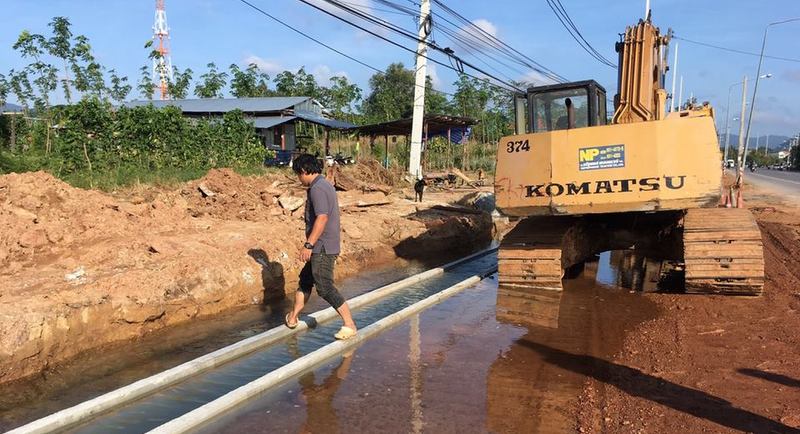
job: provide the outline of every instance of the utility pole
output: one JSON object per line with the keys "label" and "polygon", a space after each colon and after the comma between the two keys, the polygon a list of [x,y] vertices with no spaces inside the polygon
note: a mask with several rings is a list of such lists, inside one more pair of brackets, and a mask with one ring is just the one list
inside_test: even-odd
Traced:
{"label": "utility pole", "polygon": [[769,153],[769,146],[770,134],[768,134],[765,146],[765,155],[768,155]]}
{"label": "utility pole", "polygon": [[670,112],[674,112],[676,107],[675,102],[676,83],[677,79],[678,65],[678,53],[679,45],[677,42],[675,45],[675,50],[673,66],[672,79],[671,101],[670,108]]}
{"label": "utility pole", "polygon": [[747,89],[747,77],[745,76],[743,80],[743,84],[741,111],[740,119],[739,142],[737,164],[737,177],[736,181],[737,197],[737,208],[741,208],[743,207],[741,190],[743,185],[744,165],[746,161],[745,121]]}
{"label": "utility pole", "polygon": [[418,39],[419,39],[416,58],[416,70],[411,138],[409,165],[409,174],[416,179],[422,175],[421,166],[421,154],[423,142],[424,110],[427,70],[427,47],[426,43],[431,31],[432,22],[430,18],[430,0],[422,0],[419,24]]}
{"label": "utility pole", "polygon": [[645,14],[644,17],[645,20],[648,20],[650,15],[650,0],[646,0]]}
{"label": "utility pole", "polygon": [[682,108],[682,104],[683,86],[683,76],[681,76],[680,79],[680,88],[679,93],[678,108],[679,112]]}

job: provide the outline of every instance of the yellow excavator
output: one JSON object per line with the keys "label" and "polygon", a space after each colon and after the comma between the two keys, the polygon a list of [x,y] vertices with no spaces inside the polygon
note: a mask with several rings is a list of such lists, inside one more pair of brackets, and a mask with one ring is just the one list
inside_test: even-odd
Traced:
{"label": "yellow excavator", "polygon": [[607,120],[605,89],[593,80],[528,88],[527,93],[516,97],[516,135],[503,138],[498,146],[495,187],[497,209],[504,215],[520,220],[503,238],[499,253],[499,283],[504,286],[526,289],[561,291],[563,276],[600,252],[633,248],[684,275],[686,292],[746,295],[760,295],[765,281],[761,232],[748,209],[719,207],[722,190],[723,172],[712,107],[679,107],[677,111],[667,112],[665,83],[668,38],[648,19],[628,28],[615,47],[619,54],[618,93],[614,99],[615,113]]}

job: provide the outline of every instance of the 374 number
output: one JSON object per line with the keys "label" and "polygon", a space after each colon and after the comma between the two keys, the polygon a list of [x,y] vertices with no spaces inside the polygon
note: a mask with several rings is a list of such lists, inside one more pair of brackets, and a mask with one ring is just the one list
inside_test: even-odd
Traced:
{"label": "374 number", "polygon": [[511,141],[507,143],[507,152],[510,153],[526,151],[530,151],[530,145],[528,139],[523,141]]}

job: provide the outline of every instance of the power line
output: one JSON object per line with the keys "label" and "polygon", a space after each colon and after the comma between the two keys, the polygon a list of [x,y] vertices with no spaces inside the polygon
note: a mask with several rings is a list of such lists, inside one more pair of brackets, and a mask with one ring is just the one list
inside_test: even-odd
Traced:
{"label": "power line", "polygon": [[[447,55],[461,64],[465,65],[478,72],[506,86],[505,90],[522,91],[512,84],[498,78],[456,56],[450,51],[444,49],[435,44],[420,39],[416,36],[409,35],[408,31],[402,30],[391,24],[387,24],[381,19],[374,17],[363,18],[364,13],[352,9],[342,4],[335,0],[323,0],[326,2],[380,26],[396,32],[413,40],[422,43],[435,50]],[[299,1],[343,22],[359,29],[395,46],[411,53],[418,54],[416,50],[411,49],[363,26],[348,20],[312,3],[308,0],[299,0]],[[454,70],[477,79],[481,79],[465,72],[429,56],[423,56],[430,61],[446,68]],[[495,84],[491,84],[498,87],[502,87]]]}
{"label": "power line", "polygon": [[240,0],[240,1],[253,9],[277,22],[285,27],[326,48],[361,65],[378,72],[382,72],[381,70],[363,62],[311,36],[284,22],[263,10],[246,0]]}
{"label": "power line", "polygon": [[[239,0],[239,1],[260,13],[277,22],[287,28],[322,46],[344,57],[378,73],[383,73],[384,71],[355,58],[303,32],[268,13],[246,0]],[[449,96],[454,96],[453,94],[446,92],[433,89],[429,90]]]}
{"label": "power line", "polygon": [[596,57],[602,60],[602,62],[616,69],[616,64],[604,56],[590,44],[582,34],[564,7],[560,0],[555,0],[555,3],[558,7],[567,21],[587,47],[594,53]]}
{"label": "power line", "polygon": [[342,3],[346,4],[355,8],[363,10],[370,10],[378,12],[390,13],[394,14],[409,15],[406,11],[386,9],[360,4],[350,2],[342,1]]}
{"label": "power line", "polygon": [[559,0],[546,0],[548,5],[556,16],[556,17],[562,25],[579,45],[586,52],[601,63],[605,65],[616,69],[616,65],[601,54],[586,40],[578,29],[574,24],[568,14]]}
{"label": "power line", "polygon": [[[760,56],[759,53],[745,51],[711,44],[688,39],[680,37],[673,35],[672,38],[694,44],[729,52],[747,55],[756,56]],[[764,55],[765,58],[769,58],[777,60],[800,63],[800,59],[789,58],[774,56]]]}
{"label": "power line", "polygon": [[[433,0],[441,9],[477,33],[477,36],[487,42],[487,45],[496,49],[510,59],[541,74],[555,82],[563,82],[567,81],[564,77],[531,58],[488,32],[445,4],[442,0]],[[461,30],[461,26],[456,24],[439,14],[434,12],[435,16],[454,26],[457,30]],[[412,0],[407,1],[414,3]]]}
{"label": "power line", "polygon": [[[515,86],[500,79],[475,66],[464,61],[449,51],[440,47],[434,43],[420,40],[418,36],[395,25],[385,20],[366,14],[355,11],[345,6],[342,6],[340,1],[336,0],[323,0],[363,19],[395,32],[415,42],[421,42],[433,49],[443,53],[456,60],[458,65],[466,65],[475,70],[499,82],[517,90]],[[353,23],[343,19],[341,17],[328,13],[336,18],[349,23],[380,38],[396,45],[393,41],[387,39]],[[457,68],[452,65],[447,65],[425,56],[428,59],[438,64],[455,70],[460,73],[464,73],[463,68],[459,67]],[[299,0],[305,3],[310,4],[305,0]],[[411,51],[405,47],[398,45],[402,48]]]}

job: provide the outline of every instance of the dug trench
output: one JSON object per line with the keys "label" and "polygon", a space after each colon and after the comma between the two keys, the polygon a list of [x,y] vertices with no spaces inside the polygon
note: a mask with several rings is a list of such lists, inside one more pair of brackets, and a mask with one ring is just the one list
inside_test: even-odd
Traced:
{"label": "dug trench", "polygon": [[[118,357],[124,358],[125,344],[174,327],[217,319],[240,307],[278,303],[295,290],[302,262],[297,257],[302,243],[304,190],[294,179],[282,173],[247,178],[228,170],[212,170],[207,176],[174,189],[141,187],[109,194],[73,188],[43,172],[0,176],[0,274],[0,388],[20,391],[29,382],[40,382],[62,365],[114,348]],[[339,279],[386,264],[404,265],[409,260],[421,260],[425,266],[442,263],[455,256],[487,246],[495,229],[489,213],[448,205],[464,196],[465,192],[430,192],[423,204],[412,203],[413,191],[396,184],[377,191],[352,190],[339,192],[344,242],[336,270]],[[360,185],[389,176],[371,173]],[[3,401],[4,406],[20,404]]]}

